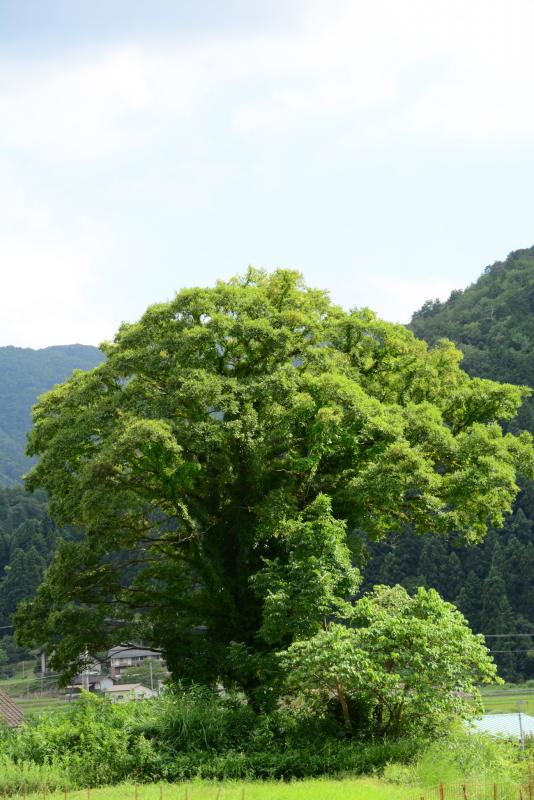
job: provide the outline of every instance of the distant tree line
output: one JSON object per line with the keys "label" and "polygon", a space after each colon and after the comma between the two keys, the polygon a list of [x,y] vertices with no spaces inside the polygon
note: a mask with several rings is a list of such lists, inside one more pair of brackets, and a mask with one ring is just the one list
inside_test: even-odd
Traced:
{"label": "distant tree line", "polygon": [[473,630],[488,635],[487,641],[502,677],[510,681],[519,681],[534,677],[534,637],[523,635],[534,632],[534,533],[531,513],[526,504],[534,500],[534,494],[530,486],[524,493],[514,513],[506,522],[504,529],[490,531],[484,542],[475,546],[468,546],[457,536],[428,535],[421,537],[410,530],[390,537],[383,543],[368,543],[368,561],[365,571],[364,591],[375,584],[402,585],[412,594],[419,586],[436,589],[443,598],[457,605],[468,620]]}
{"label": "distant tree line", "polygon": [[59,533],[58,528],[49,516],[47,498],[45,492],[39,490],[32,494],[28,493],[22,487],[0,488],[0,669],[26,655],[26,651],[15,644],[11,627],[13,614],[19,602],[34,595],[42,579],[45,570],[53,558]]}

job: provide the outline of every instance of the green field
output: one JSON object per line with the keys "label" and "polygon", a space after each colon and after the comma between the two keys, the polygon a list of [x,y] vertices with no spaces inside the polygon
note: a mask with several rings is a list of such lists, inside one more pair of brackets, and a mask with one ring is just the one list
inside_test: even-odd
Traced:
{"label": "green field", "polygon": [[507,713],[520,711],[524,713],[534,715],[534,690],[517,688],[517,689],[488,690],[482,692],[482,697],[484,705],[484,709],[486,713]]}
{"label": "green field", "polygon": [[22,711],[25,717],[36,714],[57,712],[68,708],[69,702],[60,697],[54,697],[46,695],[41,696],[36,694],[31,694],[21,697],[14,697],[15,701]]}
{"label": "green field", "polygon": [[[417,793],[416,789],[409,787],[400,787],[373,779],[347,779],[345,780],[311,780],[288,783],[275,782],[225,783],[220,786],[214,783],[202,783],[161,785],[121,785],[97,790],[68,792],[69,800],[116,800],[161,800],[207,800],[411,800]],[[48,800],[64,800],[65,795],[62,791],[46,795]],[[24,797],[42,800],[42,792],[37,795],[28,795]]]}
{"label": "green field", "polygon": [[[22,710],[25,717],[54,712],[66,708],[68,703],[57,689],[51,694],[40,692],[41,686],[39,679],[33,672],[34,661],[26,661],[23,667],[22,662],[18,665],[16,674],[12,677],[0,679],[0,689],[12,698]],[[45,688],[49,688],[49,680],[45,684]]]}

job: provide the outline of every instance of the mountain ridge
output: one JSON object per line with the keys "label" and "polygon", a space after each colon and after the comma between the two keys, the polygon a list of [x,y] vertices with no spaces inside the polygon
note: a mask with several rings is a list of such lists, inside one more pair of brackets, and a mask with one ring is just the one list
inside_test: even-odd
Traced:
{"label": "mountain ridge", "polygon": [[25,454],[26,435],[31,426],[31,409],[39,395],[51,389],[55,385],[64,381],[76,369],[92,369],[105,358],[99,349],[91,345],[71,344],[69,345],[53,345],[38,349],[17,347],[13,345],[0,346],[0,486],[13,486],[18,484],[32,462]]}
{"label": "mountain ridge", "polygon": [[[414,313],[408,326],[419,338],[423,338],[432,346],[440,337],[452,340],[463,353],[462,368],[471,375],[510,383],[525,384],[534,388],[534,246],[511,252],[504,261],[497,261],[485,268],[479,279],[462,290],[454,290],[446,301],[430,300]],[[516,420],[511,427],[515,430],[525,428],[534,434],[534,401],[531,397],[524,404]]]}

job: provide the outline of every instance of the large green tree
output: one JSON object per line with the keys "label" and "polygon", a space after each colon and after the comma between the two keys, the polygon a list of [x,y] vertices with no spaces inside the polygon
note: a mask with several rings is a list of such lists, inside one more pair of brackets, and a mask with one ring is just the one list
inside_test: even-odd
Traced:
{"label": "large green tree", "polygon": [[40,456],[28,479],[29,488],[44,487],[50,496],[52,514],[60,525],[72,525],[84,534],[78,542],[62,542],[37,598],[24,604],[17,617],[20,641],[46,647],[53,655],[53,666],[66,672],[76,670],[81,653],[138,639],[163,650],[174,675],[202,680],[235,680],[249,691],[260,681],[270,654],[323,629],[329,615],[346,616],[344,605],[359,582],[350,560],[360,530],[375,539],[409,524],[417,531],[458,531],[471,541],[481,540],[489,523],[499,526],[517,494],[516,473],[532,474],[534,461],[530,435],[504,435],[498,422],[514,417],[528,389],[468,377],[459,367],[460,353],[446,341],[431,349],[402,326],[385,323],[368,310],[347,312],[332,303],[326,292],[306,287],[298,273],[281,270],[271,275],[251,269],[246,276],[212,288],[181,291],[172,302],[150,307],[138,323],[122,325],[113,343],[103,347],[107,360],[90,373],[79,373],[43,397],[35,408],[28,453]]}

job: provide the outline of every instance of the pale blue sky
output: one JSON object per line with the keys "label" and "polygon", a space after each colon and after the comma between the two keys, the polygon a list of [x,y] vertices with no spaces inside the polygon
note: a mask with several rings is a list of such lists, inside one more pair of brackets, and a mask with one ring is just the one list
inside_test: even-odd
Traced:
{"label": "pale blue sky", "polygon": [[426,298],[440,297],[475,280],[486,265],[534,242],[534,63],[531,57],[534,7],[530,0],[296,0],[254,2],[250,0],[144,0],[0,0],[0,260],[4,290],[0,296],[0,343],[35,347],[72,342],[95,343],[111,337],[122,320],[135,320],[149,303],[170,298],[179,287],[208,284],[244,271],[249,263],[270,269],[281,265],[301,270],[310,284],[331,289],[333,298],[347,307],[369,305],[385,318],[405,322]]}

